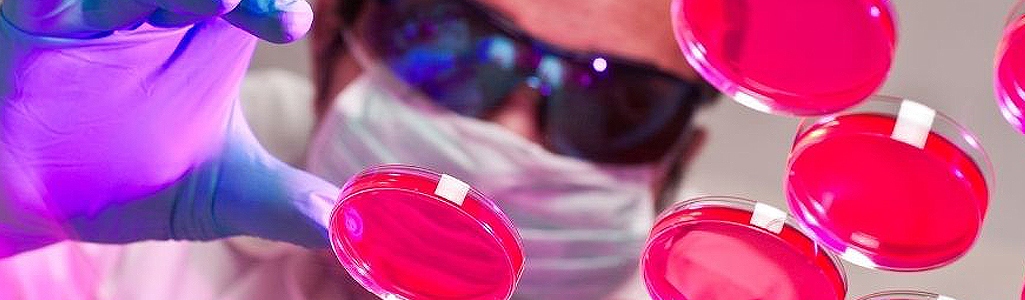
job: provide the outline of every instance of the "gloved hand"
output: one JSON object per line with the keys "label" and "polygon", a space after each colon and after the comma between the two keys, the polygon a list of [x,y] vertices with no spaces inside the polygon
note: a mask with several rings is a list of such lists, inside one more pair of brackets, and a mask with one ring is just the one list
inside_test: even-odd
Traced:
{"label": "gloved hand", "polygon": [[291,42],[305,34],[311,26],[313,13],[309,4],[302,0],[9,0],[2,4],[4,15],[12,24],[28,33],[47,36],[81,38],[91,38],[105,35],[114,31],[134,28],[145,22],[156,27],[182,27],[220,17],[260,38],[277,43]]}
{"label": "gloved hand", "polygon": [[300,0],[199,0],[3,0],[0,27],[0,258],[66,239],[113,243],[155,239],[205,240],[241,234],[291,242],[312,247],[327,247],[326,220],[338,191],[336,187],[274,159],[256,141],[242,116],[238,99],[238,89],[256,41],[252,34],[274,42],[294,41],[308,30],[311,14],[309,5]]}

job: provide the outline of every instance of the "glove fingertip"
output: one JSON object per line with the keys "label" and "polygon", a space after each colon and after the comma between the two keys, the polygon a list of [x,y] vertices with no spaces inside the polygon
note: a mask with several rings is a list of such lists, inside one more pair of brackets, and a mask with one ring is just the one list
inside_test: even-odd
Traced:
{"label": "glove fingertip", "polygon": [[295,4],[290,6],[288,11],[285,11],[282,15],[282,33],[280,41],[284,43],[292,42],[302,38],[311,29],[314,15],[311,5],[305,1],[297,1]]}
{"label": "glove fingertip", "polygon": [[306,1],[296,1],[282,7],[275,7],[267,11],[262,11],[249,7],[244,3],[230,13],[226,14],[223,18],[238,27],[260,38],[273,43],[283,44],[295,41],[303,37],[310,29],[312,25],[313,15],[312,7]]}

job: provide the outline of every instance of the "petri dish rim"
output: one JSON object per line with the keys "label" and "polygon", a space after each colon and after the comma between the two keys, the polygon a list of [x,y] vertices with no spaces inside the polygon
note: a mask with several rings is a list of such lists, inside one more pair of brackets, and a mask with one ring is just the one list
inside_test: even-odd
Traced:
{"label": "petri dish rim", "polygon": [[[864,296],[857,300],[889,300],[894,299],[891,297],[900,297],[899,300],[936,300],[940,295],[932,293],[909,290],[894,290],[888,291],[879,292]],[[882,297],[889,297],[887,298],[880,298]]]}
{"label": "petri dish rim", "polygon": [[[460,215],[470,220],[488,234],[491,240],[502,248],[507,254],[504,258],[507,267],[513,271],[511,285],[505,292],[504,299],[510,299],[523,273],[524,260],[522,240],[512,221],[500,210],[495,203],[471,186],[467,193],[467,199],[472,198],[479,203],[498,218],[502,225],[506,226],[512,239],[516,243],[517,249],[507,249],[493,227],[448,200],[437,195],[425,193],[410,188],[396,187],[379,187],[373,186],[352,191],[353,185],[366,177],[387,172],[395,172],[405,176],[416,176],[436,182],[441,178],[441,174],[422,168],[404,165],[384,165],[366,169],[351,178],[342,188],[340,198],[332,209],[329,220],[329,228],[341,215],[340,210],[346,200],[372,192],[379,192],[383,191],[405,193],[420,197],[428,198],[454,210]],[[378,284],[373,276],[371,267],[356,254],[351,252],[348,246],[341,244],[346,243],[346,239],[331,234],[329,238],[332,250],[346,271],[362,286],[383,299],[406,299],[402,296],[395,294]],[[518,251],[519,262],[514,261],[511,251]]]}
{"label": "petri dish rim", "polygon": [[[986,186],[987,200],[992,198],[992,194],[994,190],[994,170],[987,153],[976,135],[952,118],[940,111],[934,109],[935,115],[930,131],[937,134],[955,145],[960,150],[969,156],[980,170]],[[791,151],[788,155],[787,170],[791,170],[793,151],[799,148],[799,144],[810,129],[817,125],[827,123],[842,115],[859,114],[877,114],[896,117],[903,102],[913,100],[892,96],[877,94],[854,106],[838,112],[822,116],[803,117],[800,122],[792,144]],[[916,272],[941,268],[954,262],[965,256],[969,251],[965,252],[945,262],[934,265],[914,268],[905,268],[880,265],[868,257],[850,258],[845,255],[840,255],[843,259],[853,264],[872,269],[900,272]],[[836,253],[845,253],[847,249],[861,250],[857,247],[851,247],[835,236],[828,230],[815,230],[808,226],[804,216],[799,214],[797,218],[801,227],[809,232],[817,233],[812,236],[822,245],[830,251]],[[981,228],[988,210],[981,212],[979,221],[980,229],[974,237],[977,242],[982,232]],[[792,209],[795,205],[788,195],[787,202]],[[784,178],[784,190],[788,181]]]}
{"label": "petri dish rim", "polygon": [[[672,0],[670,6],[670,17],[674,30],[674,36],[687,62],[707,81],[715,87],[725,96],[749,108],[762,112],[787,116],[810,117],[827,115],[842,111],[851,107],[815,113],[797,113],[788,111],[784,109],[775,108],[765,104],[771,102],[773,98],[725,79],[724,75],[705,58],[707,51],[690,30],[691,26],[682,14],[684,0]],[[884,7],[887,19],[891,21],[888,28],[893,39],[890,43],[891,69],[893,56],[895,56],[899,37],[898,25],[899,21],[893,5],[890,0],[878,0],[879,4]],[[862,103],[873,97],[869,96],[858,103]],[[885,77],[878,88],[885,82]]]}
{"label": "petri dish rim", "polygon": [[[994,181],[995,172],[987,151],[982,145],[977,135],[943,112],[935,109],[935,118],[938,122],[934,121],[931,130],[955,145],[972,158],[983,174],[985,180],[987,192],[991,193],[995,190]],[[804,135],[814,126],[831,121],[838,116],[861,113],[880,114],[896,117],[903,102],[911,99],[885,95],[873,95],[863,102],[842,111],[822,116],[805,117],[801,119],[793,141],[791,151],[797,148],[797,144]]]}
{"label": "petri dish rim", "polygon": [[1016,23],[1025,22],[1025,1],[1021,0],[1017,0],[1005,18],[1001,31],[1001,39],[994,52],[993,71],[993,83],[994,95],[1001,113],[1005,120],[1015,128],[1025,133],[1025,126],[1020,119],[1023,112],[1007,108],[1010,107],[1016,107],[1009,93],[1008,88],[1004,88],[1002,83],[1003,79],[1001,65],[1010,47],[1008,41],[1014,31],[1025,31],[1025,24],[1020,27],[1011,26]]}
{"label": "petri dish rim", "polygon": [[[653,246],[650,242],[666,231],[680,225],[685,222],[678,221],[670,224],[660,225],[661,221],[666,217],[683,210],[711,207],[736,209],[747,212],[753,213],[756,206],[760,202],[737,196],[718,196],[706,195],[691,198],[671,205],[657,216],[654,223],[641,255],[641,272],[647,289],[647,281],[644,263],[644,258],[649,248]],[[791,214],[787,214],[784,224],[795,230],[806,238],[827,257],[834,268],[840,282],[843,294],[843,298],[849,290],[845,268],[840,259],[832,252],[825,248],[804,229],[800,225]]]}
{"label": "petri dish rim", "polygon": [[1004,23],[1004,28],[1001,29],[1005,34],[1008,28],[1007,26],[1015,22],[1023,15],[1025,15],[1025,1],[1021,0],[1017,0],[1010,11],[1010,12],[1006,17]]}

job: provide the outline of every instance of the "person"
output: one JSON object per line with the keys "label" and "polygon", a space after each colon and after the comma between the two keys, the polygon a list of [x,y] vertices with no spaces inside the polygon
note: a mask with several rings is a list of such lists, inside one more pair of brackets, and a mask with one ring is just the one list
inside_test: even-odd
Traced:
{"label": "person", "polygon": [[[311,172],[338,184],[363,168],[384,163],[416,164],[458,176],[493,197],[512,218],[522,235],[529,260],[515,297],[529,299],[598,299],[635,271],[639,249],[659,198],[665,200],[703,139],[701,131],[688,126],[693,109],[713,96],[683,59],[671,36],[666,0],[624,3],[613,1],[322,1],[318,1],[313,35],[318,123],[306,164]],[[259,145],[241,111],[238,88],[257,36],[275,42],[293,41],[309,28],[310,7],[301,1],[110,1],[90,6],[74,0],[5,0],[2,5],[0,72],[0,175],[3,179],[0,225],[0,254],[10,256],[66,239],[107,243],[123,243],[156,239],[212,240],[237,235],[250,235],[312,247],[326,246],[325,219],[338,190],[329,183],[281,163]],[[267,289],[266,285],[248,285],[251,290]]]}
{"label": "person", "polygon": [[587,1],[415,0],[393,1],[319,1],[313,43],[318,88],[315,104],[320,121],[309,146],[306,167],[312,173],[333,182],[343,182],[368,166],[397,163],[422,166],[459,177],[493,198],[514,222],[522,237],[527,260],[515,296],[519,299],[602,299],[636,274],[639,256],[656,210],[654,206],[672,197],[673,186],[691,156],[696,155],[704,134],[688,124],[694,111],[716,95],[689,67],[673,37],[667,1]]}

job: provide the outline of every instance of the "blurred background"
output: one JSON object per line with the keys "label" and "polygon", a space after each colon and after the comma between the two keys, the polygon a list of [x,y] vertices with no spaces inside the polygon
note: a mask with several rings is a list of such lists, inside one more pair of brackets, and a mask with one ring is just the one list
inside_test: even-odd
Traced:
{"label": "blurred background", "polygon": [[[932,271],[909,274],[877,271],[846,264],[850,299],[886,289],[914,289],[944,294],[960,300],[1019,299],[1025,277],[1025,200],[1025,136],[1007,124],[999,113],[992,88],[993,59],[1006,17],[1014,4],[1014,0],[966,1],[903,0],[893,2],[898,15],[899,39],[897,56],[888,80],[880,93],[919,101],[947,114],[977,134],[989,154],[995,169],[995,187],[981,237],[968,255],[951,265]],[[687,175],[684,185],[686,192],[681,198],[699,194],[736,195],[786,208],[783,190],[786,159],[799,119],[765,114],[744,107],[724,98],[719,104],[700,114],[699,124],[707,128],[710,134],[709,142]],[[310,62],[306,40],[288,45],[261,44],[250,71],[283,70],[309,78]]]}

